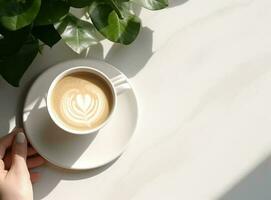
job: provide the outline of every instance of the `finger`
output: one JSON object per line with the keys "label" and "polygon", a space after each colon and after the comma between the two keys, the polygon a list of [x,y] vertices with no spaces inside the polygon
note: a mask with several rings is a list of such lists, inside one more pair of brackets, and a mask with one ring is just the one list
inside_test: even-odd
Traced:
{"label": "finger", "polygon": [[35,183],[40,179],[41,175],[40,173],[32,172],[30,172],[30,178],[32,183]]}
{"label": "finger", "polygon": [[12,161],[11,156],[11,152],[8,153],[7,152],[3,160],[5,165],[5,169],[7,170],[10,169],[11,163]]}
{"label": "finger", "polygon": [[[4,161],[4,165],[6,170],[10,169],[12,161],[11,151],[7,151],[7,152],[3,160]],[[30,156],[36,155],[37,155],[37,154],[36,150],[31,147],[28,147],[27,150],[27,158],[28,156],[27,160]]]}
{"label": "finger", "polygon": [[12,150],[12,160],[11,169],[10,171],[14,172],[19,175],[23,174],[21,175],[29,174],[28,171],[26,163],[27,151],[27,141],[25,136],[23,132],[19,132],[16,136],[16,137],[13,143]]}
{"label": "finger", "polygon": [[16,132],[11,132],[11,133],[5,136],[0,139],[0,159],[3,159],[7,149],[11,146],[15,135],[16,135]]}
{"label": "finger", "polygon": [[27,159],[26,163],[27,161],[27,166],[29,169],[38,167],[44,164],[45,162],[45,160],[40,156],[34,156],[36,157],[31,157],[28,159]]}
{"label": "finger", "polygon": [[5,162],[2,160],[0,160],[0,169],[1,171],[5,169]]}
{"label": "finger", "polygon": [[23,128],[16,127],[10,132],[16,132],[17,133],[25,131],[23,129]]}
{"label": "finger", "polygon": [[[27,150],[27,155],[28,157],[31,156],[38,154],[36,150],[32,147],[29,147],[28,145]],[[11,157],[11,149],[7,149],[6,152],[5,157],[4,155],[4,159],[7,157]]]}
{"label": "finger", "polygon": [[3,159],[6,153],[6,151],[12,144],[14,137],[20,129],[15,129],[17,130],[14,130],[9,134],[0,138],[0,170],[4,170],[5,168],[5,161],[4,163]]}

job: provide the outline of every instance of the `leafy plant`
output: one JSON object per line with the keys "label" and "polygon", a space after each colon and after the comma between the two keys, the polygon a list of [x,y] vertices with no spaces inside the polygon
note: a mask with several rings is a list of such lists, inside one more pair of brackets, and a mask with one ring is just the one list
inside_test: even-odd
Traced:
{"label": "leafy plant", "polygon": [[[133,42],[136,38],[140,30],[141,25],[139,17],[135,15],[132,6],[133,3],[151,10],[157,10],[162,9],[168,6],[168,0],[0,0],[0,74],[7,82],[14,86],[19,86],[19,82],[26,70],[40,51],[40,45],[44,44],[52,47],[61,39],[72,49],[79,54],[86,49],[98,43],[103,39],[107,39],[113,42],[127,45]],[[83,20],[78,18],[70,13],[71,7],[84,9],[89,20]]]}

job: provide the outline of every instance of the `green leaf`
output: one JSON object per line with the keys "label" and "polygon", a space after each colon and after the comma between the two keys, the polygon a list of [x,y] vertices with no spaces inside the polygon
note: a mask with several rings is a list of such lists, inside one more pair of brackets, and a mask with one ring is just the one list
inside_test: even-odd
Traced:
{"label": "green leaf", "polygon": [[0,17],[0,23],[5,27],[10,30],[17,30],[26,26],[32,23],[33,19],[34,20],[38,13],[40,8],[41,0],[34,0],[29,8],[23,12],[17,15],[11,16],[4,16]]}
{"label": "green leaf", "polygon": [[132,0],[132,2],[134,2],[150,10],[157,10],[165,8],[168,6],[168,0]]}
{"label": "green leaf", "polygon": [[11,31],[7,30],[0,26],[0,33],[2,36],[2,38],[0,40],[0,57],[11,55],[15,53],[21,48],[23,44],[28,38],[30,34],[31,27],[29,26],[28,26],[16,31]]}
{"label": "green leaf", "polygon": [[42,0],[42,3],[40,11],[35,21],[35,24],[38,25],[46,25],[53,24],[64,18],[68,13],[69,11],[69,5],[65,2],[58,0]]}
{"label": "green leaf", "polygon": [[140,19],[136,16],[121,7],[124,5],[118,1],[110,0],[104,1],[100,1],[94,2],[91,6],[89,10],[89,14],[94,25],[98,31],[108,39],[114,42],[121,43],[127,45],[134,41],[139,33],[140,27]]}
{"label": "green leaf", "polygon": [[17,0],[0,0],[0,16],[12,16],[20,14],[24,12],[32,5],[33,1],[34,0],[23,0],[25,1]]}
{"label": "green leaf", "polygon": [[55,28],[54,29],[54,25],[45,25],[43,26],[35,26],[32,31],[32,34],[41,41],[45,44],[51,47],[53,47],[61,38],[59,34]]}
{"label": "green leaf", "polygon": [[39,47],[38,42],[38,40],[32,37],[29,37],[29,38],[23,45],[19,51],[13,55],[6,57],[1,57],[0,60],[0,73],[5,80],[9,83],[14,86],[19,86],[19,82],[26,70],[32,62],[36,56],[38,52]]}
{"label": "green leaf", "polygon": [[93,45],[97,44],[101,38],[100,37],[91,23],[81,20],[70,14],[69,14],[60,22],[56,24],[55,25],[55,26],[62,38],[70,48],[79,54],[84,50]]}
{"label": "green leaf", "polygon": [[72,7],[79,8],[83,8],[87,6],[92,5],[90,4],[94,1],[92,0],[62,0],[68,3],[66,4],[68,4]]}

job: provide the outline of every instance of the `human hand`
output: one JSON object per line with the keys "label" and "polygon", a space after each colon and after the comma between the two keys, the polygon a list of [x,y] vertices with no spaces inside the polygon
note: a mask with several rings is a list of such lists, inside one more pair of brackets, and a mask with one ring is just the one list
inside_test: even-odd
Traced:
{"label": "human hand", "polygon": [[11,133],[1,138],[0,139],[0,200],[33,200],[33,194],[32,183],[37,182],[40,176],[40,173],[31,172],[28,170],[40,166],[45,162],[43,158],[37,154],[37,153],[32,147],[28,146],[26,138],[24,134],[21,129],[17,129]]}

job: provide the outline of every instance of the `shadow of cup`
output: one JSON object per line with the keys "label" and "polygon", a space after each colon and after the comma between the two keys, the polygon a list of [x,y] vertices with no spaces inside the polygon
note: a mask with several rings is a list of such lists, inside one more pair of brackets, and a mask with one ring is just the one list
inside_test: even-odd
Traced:
{"label": "shadow of cup", "polygon": [[[75,135],[69,134],[58,128],[50,118],[43,118],[51,121],[42,123],[47,127],[40,127],[41,132],[40,134],[41,140],[50,147],[50,151],[53,151],[61,157],[61,160],[65,160],[65,164],[72,166],[80,157],[83,153],[95,139],[98,132],[90,135],[81,136],[79,137]],[[89,170],[75,170],[63,169],[49,163],[45,166],[37,170],[43,175],[39,182],[34,185],[34,193],[35,199],[41,199],[48,195],[58,184],[62,180],[77,180],[89,178],[93,177],[103,172],[113,165],[118,158],[117,158],[109,163],[108,164],[98,168]],[[46,107],[39,108],[39,104],[43,101],[39,99],[34,107],[28,116],[27,120],[33,120],[33,118],[39,118],[43,115],[49,115]],[[75,148],[64,148],[71,145]],[[45,130],[54,130],[53,132],[43,131]]]}

